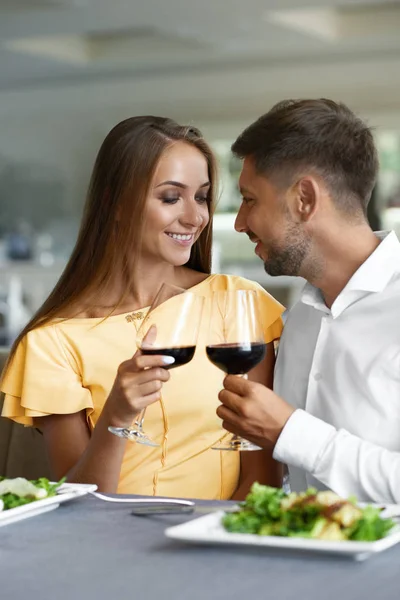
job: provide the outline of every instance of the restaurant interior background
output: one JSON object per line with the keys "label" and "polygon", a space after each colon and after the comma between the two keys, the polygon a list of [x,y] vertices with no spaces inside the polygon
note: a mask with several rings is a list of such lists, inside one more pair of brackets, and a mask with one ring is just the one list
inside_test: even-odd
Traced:
{"label": "restaurant interior background", "polygon": [[289,97],[326,97],[345,102],[373,126],[380,153],[381,173],[371,206],[371,221],[375,227],[400,229],[400,2],[357,0],[245,0],[145,0],[0,0],[0,344],[8,345],[54,285],[74,244],[91,168],[102,139],[113,125],[128,116],[151,113],[168,116],[200,127],[219,155],[221,170],[221,196],[215,220],[214,270],[241,274],[258,281],[289,307],[297,297],[303,281],[293,278],[269,278],[246,237],[233,231],[234,214],[240,203],[237,187],[238,163],[230,158],[230,144],[244,127],[279,100]]}

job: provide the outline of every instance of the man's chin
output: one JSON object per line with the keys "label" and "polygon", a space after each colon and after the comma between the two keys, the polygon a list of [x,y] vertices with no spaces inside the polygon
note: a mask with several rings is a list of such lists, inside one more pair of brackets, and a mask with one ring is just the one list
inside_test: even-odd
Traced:
{"label": "man's chin", "polygon": [[284,274],[279,271],[272,265],[267,261],[264,261],[264,269],[267,274],[272,277],[278,276],[282,276]]}

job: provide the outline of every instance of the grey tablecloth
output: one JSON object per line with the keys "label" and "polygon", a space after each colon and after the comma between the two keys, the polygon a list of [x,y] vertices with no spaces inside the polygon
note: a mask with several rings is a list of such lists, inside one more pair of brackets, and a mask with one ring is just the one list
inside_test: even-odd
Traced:
{"label": "grey tablecloth", "polygon": [[167,539],[164,535],[164,528],[200,515],[136,517],[130,516],[130,505],[113,505],[91,497],[87,497],[62,505],[53,512],[0,528],[0,600],[104,600],[118,599],[141,600],[258,600],[262,598],[308,600],[320,599],[329,600],[399,600],[400,545],[362,563],[336,558],[321,558],[316,556],[275,554],[257,549],[187,546]]}

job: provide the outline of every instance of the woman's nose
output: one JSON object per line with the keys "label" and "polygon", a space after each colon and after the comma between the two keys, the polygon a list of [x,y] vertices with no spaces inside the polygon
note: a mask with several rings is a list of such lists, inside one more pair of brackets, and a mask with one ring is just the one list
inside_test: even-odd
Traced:
{"label": "woman's nose", "polygon": [[183,214],[181,218],[182,222],[193,227],[197,227],[202,224],[203,219],[201,211],[199,206],[195,203],[188,203]]}

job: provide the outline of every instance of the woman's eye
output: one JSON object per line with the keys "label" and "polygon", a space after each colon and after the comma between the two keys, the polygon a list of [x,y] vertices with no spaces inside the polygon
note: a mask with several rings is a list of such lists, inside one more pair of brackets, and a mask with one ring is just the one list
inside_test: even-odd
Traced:
{"label": "woman's eye", "polygon": [[200,203],[206,203],[208,200],[208,196],[206,195],[204,196],[196,196],[196,201]]}
{"label": "woman's eye", "polygon": [[162,199],[163,203],[172,204],[174,204],[179,201],[180,197],[175,195],[176,196],[166,196],[162,197]]}

